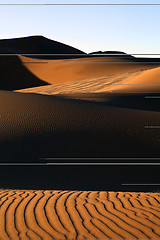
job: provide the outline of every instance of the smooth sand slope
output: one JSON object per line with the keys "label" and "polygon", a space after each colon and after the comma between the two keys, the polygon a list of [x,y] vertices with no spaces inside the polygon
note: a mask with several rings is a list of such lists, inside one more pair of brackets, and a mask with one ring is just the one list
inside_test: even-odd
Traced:
{"label": "smooth sand slope", "polygon": [[145,69],[153,68],[160,65],[156,62],[149,62],[142,60],[144,59],[138,60],[136,58],[128,57],[90,57],[73,59],[55,60],[41,60],[25,57],[20,55],[19,57],[23,66],[35,76],[45,82],[51,84],[56,84],[63,83],[75,80],[78,80],[90,78],[103,77],[107,75],[123,73]]}
{"label": "smooth sand slope", "polygon": [[88,78],[77,80],[72,81],[65,83],[58,84],[54,84],[46,86],[32,88],[19,90],[19,92],[46,94],[48,95],[61,94],[67,94],[86,93],[103,93],[107,92],[120,93],[156,93],[160,92],[160,67],[156,67],[158,68],[143,70],[136,70],[128,72],[123,73],[111,74],[106,75],[102,77]]}
{"label": "smooth sand slope", "polygon": [[160,193],[145,193],[123,192],[108,192],[74,191],[55,191],[13,190],[2,190],[0,192],[0,238],[3,240],[34,239],[32,240],[41,239],[47,240],[52,239],[105,239],[160,239]]}
{"label": "smooth sand slope", "polygon": [[[86,55],[85,53],[79,50],[64,44],[45,38],[41,36],[34,36],[30,37],[20,38],[14,39],[10,39],[0,40],[0,77],[1,75],[0,84],[0,90],[12,90],[24,88],[45,85],[49,83],[40,79],[44,77],[38,78],[27,69],[21,61],[18,54],[25,54],[30,57],[29,59],[33,57],[45,59],[58,59],[73,58],[80,57],[82,53],[82,55]],[[36,62],[38,62],[38,69],[35,69],[40,70],[42,65],[39,59],[36,59]],[[44,65],[47,60],[44,60]]]}
{"label": "smooth sand slope", "polygon": [[118,83],[113,86],[112,86],[108,89],[113,92],[128,92],[153,93],[159,93],[160,91],[160,67],[154,69],[143,71],[141,74],[137,74],[134,78],[134,76],[127,79],[124,79]]}
{"label": "smooth sand slope", "polygon": [[160,59],[138,58],[125,54],[113,56],[112,52],[106,56],[105,54],[97,55],[87,54],[75,48],[46,38],[41,36],[33,36],[14,39],[8,39],[0,40],[0,71],[1,75],[0,88],[2,90],[15,90],[34,87],[51,84],[59,84],[74,81],[80,81],[84,79],[88,80],[96,78],[97,79],[109,76],[113,74],[127,74],[131,72],[154,68],[160,66]]}
{"label": "smooth sand slope", "polygon": [[141,73],[146,70],[138,70],[134,71],[121,73],[108,74],[100,77],[88,78],[74,80],[64,83],[54,84],[46,86],[30,88],[28,88],[17,90],[18,92],[31,93],[35,93],[51,95],[58,94],[66,94],[93,93],[102,93],[107,92],[114,87],[114,84],[120,84],[122,81],[127,80],[141,74]]}
{"label": "smooth sand slope", "polygon": [[[159,133],[159,129],[146,128],[152,125],[160,126],[160,112],[147,109],[147,111],[143,109],[143,103],[141,111],[134,106],[129,108],[124,106],[123,107],[111,106],[105,104],[76,100],[68,99],[63,97],[49,96],[34,94],[29,94],[0,91],[0,123],[1,127],[0,132],[0,144],[1,155],[5,157],[5,161],[14,161],[18,158],[21,162],[26,159],[31,160],[32,157],[36,159],[42,157],[84,157],[88,156],[93,157],[116,157],[130,157],[139,156],[137,157],[159,156],[160,150]],[[147,107],[148,101],[143,98]]]}

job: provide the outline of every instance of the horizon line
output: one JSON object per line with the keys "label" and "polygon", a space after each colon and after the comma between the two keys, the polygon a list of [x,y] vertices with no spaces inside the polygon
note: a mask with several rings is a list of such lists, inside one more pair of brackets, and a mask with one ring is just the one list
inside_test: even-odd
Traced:
{"label": "horizon line", "polygon": [[[87,55],[98,56],[106,56],[104,55],[110,56],[112,55],[117,56],[121,55],[122,56],[137,56],[135,55],[140,56],[159,56],[160,54],[160,53],[126,53],[125,51],[121,50],[98,50],[94,51],[81,53],[67,54],[60,53],[62,54],[44,53],[40,54],[40,53],[6,53],[1,54],[0,52],[0,55],[8,56],[15,55],[38,55],[53,55],[57,56],[61,55],[65,55],[72,56],[70,55],[76,56],[74,55],[81,56]],[[71,45],[67,43],[61,42],[59,40],[55,40],[51,38],[46,37],[42,35],[26,35],[28,36],[23,36],[4,38],[0,38],[0,41],[22,39],[34,37],[40,37],[45,38],[54,42],[57,42],[68,46],[76,49],[83,52],[83,50],[81,50],[78,48]],[[1,3],[0,6],[2,5]],[[117,53],[112,53],[115,52]]]}

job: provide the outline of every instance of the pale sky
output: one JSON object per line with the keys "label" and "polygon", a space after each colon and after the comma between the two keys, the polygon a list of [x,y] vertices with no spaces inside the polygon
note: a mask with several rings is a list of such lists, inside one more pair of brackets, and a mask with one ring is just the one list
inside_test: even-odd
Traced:
{"label": "pale sky", "polygon": [[[100,5],[35,5],[27,5],[23,6],[13,5],[0,6],[0,39],[20,37],[35,35],[42,35],[51,39],[70,45],[88,53],[94,51],[123,51],[132,54],[148,54],[160,54],[160,5]],[[45,3],[52,4],[59,3],[57,4],[78,3],[82,4],[85,3],[94,4],[98,3],[107,4],[122,4],[160,4],[160,0],[78,0],[25,0],[0,0],[0,4],[18,3],[37,4],[41,4]]]}

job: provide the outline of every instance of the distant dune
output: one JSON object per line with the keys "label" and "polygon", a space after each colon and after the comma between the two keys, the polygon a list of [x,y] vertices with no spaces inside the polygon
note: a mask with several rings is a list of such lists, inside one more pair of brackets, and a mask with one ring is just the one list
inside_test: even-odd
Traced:
{"label": "distant dune", "polygon": [[[0,89],[3,90],[12,90],[24,88],[28,88],[38,86],[46,85],[49,83],[44,80],[42,80],[43,76],[36,76],[30,72],[22,62],[20,58],[17,54],[26,54],[31,58],[36,56],[36,62],[39,62],[37,70],[40,71],[42,66],[41,61],[40,64],[38,58],[47,59],[72,58],[80,57],[83,53],[85,56],[85,53],[79,50],[61,43],[51,40],[41,36],[33,36],[31,37],[20,38],[14,39],[10,39],[0,40],[0,76],[1,74]],[[43,63],[45,64],[47,60]]]}
{"label": "distant dune", "polygon": [[112,239],[160,239],[160,210],[159,206],[160,202],[160,193],[145,193],[123,192],[102,192],[80,191],[52,191],[16,190],[7,190],[0,190],[0,235],[2,240],[17,239],[23,239],[21,240],[32,239],[34,240],[39,239],[49,240],[56,239]]}
{"label": "distant dune", "polygon": [[[135,71],[154,68],[160,66],[160,59],[135,58],[122,52],[118,52],[120,55],[113,56],[114,51],[106,51],[103,56],[101,55],[87,54],[75,48],[46,38],[42,36],[33,36],[14,39],[8,39],[0,40],[0,71],[1,75],[0,90],[15,90],[41,86],[51,84],[59,84],[71,81],[75,81],[83,79],[98,78],[113,74],[125,73]],[[105,53],[109,53],[107,57]]]}
{"label": "distant dune", "polygon": [[98,51],[94,52],[89,53],[93,55],[100,56],[100,55],[103,56],[101,55],[112,57],[130,57],[134,58],[132,55],[128,54],[124,53],[126,52],[116,51]]}
{"label": "distant dune", "polygon": [[[19,55],[1,55],[0,59],[1,77],[0,88],[3,90],[19,90],[20,93],[0,91],[0,101],[1,115],[0,122],[2,127],[0,133],[1,150],[6,159],[30,159],[32,156],[35,160],[42,156],[69,157],[96,157],[116,157],[159,156],[160,152],[159,143],[159,135],[155,134],[155,130],[148,128],[151,126],[159,126],[160,112],[158,97],[154,102],[148,98],[148,94],[158,94],[159,90],[160,63],[160,59],[138,58],[128,56],[124,53],[120,56],[105,57],[84,54],[83,58],[77,58],[77,54],[82,52],[79,50],[45,38],[41,36],[34,36],[25,38],[4,40],[0,40],[0,49],[4,52],[18,53]],[[29,53],[59,53],[74,53],[75,59],[42,59],[27,57],[19,54],[24,52]],[[108,51],[112,55],[114,51]]]}
{"label": "distant dune", "polygon": [[[72,47],[53,40],[51,40],[42,36],[32,36],[28,37],[19,38],[11,39],[6,39],[0,40],[0,52],[6,51],[9,53],[29,55],[30,57],[41,58],[53,59],[62,58],[73,58],[74,55],[79,54],[85,54],[84,52]],[[73,54],[73,56],[66,56],[69,54]]]}

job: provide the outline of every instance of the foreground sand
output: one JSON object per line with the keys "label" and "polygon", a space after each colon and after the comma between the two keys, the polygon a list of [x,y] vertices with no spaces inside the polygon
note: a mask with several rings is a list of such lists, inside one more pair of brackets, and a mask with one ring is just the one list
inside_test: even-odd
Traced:
{"label": "foreground sand", "polygon": [[0,192],[0,239],[4,240],[15,239],[35,239],[88,239],[160,239],[160,193],[145,193],[123,192],[108,192],[74,191],[47,191],[21,190],[2,190]]}
{"label": "foreground sand", "polygon": [[[0,105],[1,113],[0,122],[1,126],[0,133],[0,148],[2,161],[9,159],[10,161],[21,160],[19,161],[30,160],[34,157],[36,161],[42,157],[96,157],[117,157],[140,157],[159,156],[160,150],[159,133],[159,129],[151,129],[145,127],[154,125],[159,127],[160,123],[160,113],[158,109],[153,110],[149,109],[145,110],[145,106],[148,108],[150,100],[146,99],[142,95],[136,106],[131,104],[136,104],[137,95],[128,106],[118,106],[123,99],[117,99],[117,103],[113,105],[82,101],[68,99],[61,97],[32,94],[17,93],[4,91],[0,91]],[[124,99],[125,104],[128,102]]]}

